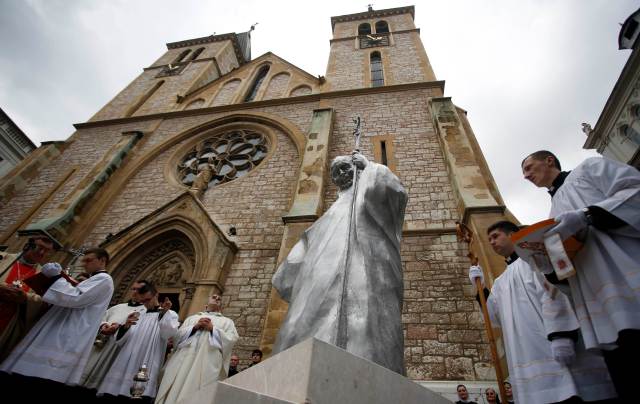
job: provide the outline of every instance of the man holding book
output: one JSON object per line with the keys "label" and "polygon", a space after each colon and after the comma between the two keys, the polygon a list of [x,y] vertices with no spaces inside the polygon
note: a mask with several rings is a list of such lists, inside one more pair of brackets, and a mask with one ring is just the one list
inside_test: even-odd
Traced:
{"label": "man holding book", "polygon": [[605,358],[619,395],[622,399],[635,400],[634,372],[628,372],[625,363],[638,363],[640,359],[640,349],[637,343],[640,339],[640,173],[633,167],[604,158],[596,157],[587,159],[570,172],[562,171],[557,157],[548,151],[542,150],[527,156],[522,163],[524,177],[538,187],[548,188],[552,201],[550,216],[559,223],[547,233],[559,234],[562,241],[573,236],[585,244],[572,260],[577,274],[568,280],[575,309],[587,348],[600,348],[605,350]]}
{"label": "man holding book", "polygon": [[[513,222],[501,221],[490,226],[487,231],[489,241],[494,251],[506,259],[507,269],[494,281],[491,293],[486,289],[488,311],[494,326],[501,327],[510,377],[513,384],[514,401],[522,403],[550,403],[579,398],[585,401],[607,400],[616,396],[602,356],[597,352],[588,352],[581,347],[579,340],[579,324],[568,298],[549,284],[541,274],[531,269],[516,253],[510,235],[520,229]],[[471,266],[468,276],[474,286],[476,278],[484,280],[483,271],[479,266]]]}

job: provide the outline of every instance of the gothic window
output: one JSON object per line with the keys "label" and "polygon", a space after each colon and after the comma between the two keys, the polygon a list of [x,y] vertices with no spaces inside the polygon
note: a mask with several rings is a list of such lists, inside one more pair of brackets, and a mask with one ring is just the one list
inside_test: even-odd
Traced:
{"label": "gothic window", "polygon": [[383,66],[380,52],[375,51],[371,53],[370,58],[371,80],[371,86],[376,87],[383,86],[384,84]]}
{"label": "gothic window", "polygon": [[191,56],[189,60],[196,60],[200,54],[204,51],[205,48],[203,47],[199,48],[198,48]]}
{"label": "gothic window", "polygon": [[268,137],[256,131],[236,129],[216,136],[206,138],[197,143],[182,159],[178,165],[178,177],[183,184],[190,187],[196,187],[202,189],[206,189],[216,185],[228,182],[245,175],[263,161],[269,151],[269,142]]}
{"label": "gothic window", "polygon": [[191,51],[192,50],[188,49],[180,53],[180,55],[171,63],[174,64],[175,64],[180,62],[184,60],[184,59]]}
{"label": "gothic window", "polygon": [[619,133],[622,138],[623,138],[622,142],[623,144],[625,140],[628,140],[634,143],[639,144],[640,144],[640,133],[638,133],[635,129],[630,126],[626,124],[619,128]]}
{"label": "gothic window", "polygon": [[389,28],[387,22],[383,20],[379,20],[381,21],[376,22],[375,26],[377,35],[378,34],[385,33],[389,33]]}
{"label": "gothic window", "polygon": [[639,118],[640,118],[640,105],[635,104],[637,105],[631,105],[630,110],[631,116],[636,119]]}
{"label": "gothic window", "polygon": [[261,84],[264,80],[269,70],[269,65],[265,65],[259,70],[250,91],[246,95],[244,102],[249,102],[253,101],[259,89]]}
{"label": "gothic window", "polygon": [[363,23],[358,26],[358,35],[366,35],[371,34],[371,25],[368,23]]}

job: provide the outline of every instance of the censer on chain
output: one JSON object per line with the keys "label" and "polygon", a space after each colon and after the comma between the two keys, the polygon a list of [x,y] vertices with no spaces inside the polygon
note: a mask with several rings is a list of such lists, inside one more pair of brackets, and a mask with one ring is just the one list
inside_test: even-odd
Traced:
{"label": "censer on chain", "polygon": [[139,370],[133,378],[134,381],[130,389],[131,398],[136,399],[141,399],[144,392],[146,388],[147,383],[149,379],[149,373],[146,364],[143,364]]}

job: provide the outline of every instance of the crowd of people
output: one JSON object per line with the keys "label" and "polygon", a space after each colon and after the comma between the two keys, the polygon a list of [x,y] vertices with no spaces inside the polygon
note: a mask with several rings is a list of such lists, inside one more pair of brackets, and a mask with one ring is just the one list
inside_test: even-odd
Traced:
{"label": "crowd of people", "polygon": [[[558,242],[574,238],[583,245],[571,259],[576,273],[566,279],[558,274],[558,268],[568,263],[553,258],[542,260],[518,256],[511,236],[520,230],[520,226],[508,221],[497,222],[486,229],[489,241],[494,251],[506,260],[506,269],[493,283],[491,290],[483,288],[492,325],[501,328],[510,378],[509,390],[515,402],[526,403],[635,402],[631,365],[640,359],[640,350],[637,343],[640,337],[640,182],[640,173],[633,167],[601,157],[589,158],[571,171],[562,171],[560,161],[552,152],[542,150],[526,156],[521,166],[524,177],[538,187],[547,188],[552,201],[550,215],[556,224],[544,233],[545,241],[559,235]],[[469,268],[469,279],[474,286],[478,280],[484,285],[484,270],[476,265]],[[466,387],[458,386],[459,403],[470,403]],[[497,402],[496,392],[487,390],[486,402]]]}
{"label": "crowd of people", "polygon": [[[491,324],[501,328],[510,380],[504,382],[507,402],[529,403],[634,402],[634,373],[629,366],[640,361],[640,223],[640,173],[633,167],[603,158],[589,158],[571,171],[562,171],[558,158],[550,151],[538,151],[524,158],[521,168],[525,179],[548,190],[552,204],[550,215],[557,223],[544,236],[558,235],[561,241],[574,236],[583,246],[572,259],[577,273],[567,279],[558,278],[554,262],[519,258],[511,236],[522,227],[510,221],[499,221],[485,229],[491,246],[506,261],[506,269],[493,283],[491,290],[483,288]],[[115,287],[106,269],[110,255],[102,248],[87,249],[81,261],[85,272],[81,279],[71,279],[57,263],[45,263],[57,244],[46,236],[31,237],[19,258],[10,266],[0,288],[0,386],[6,391],[28,391],[33,399],[64,397],[67,402],[77,398],[88,401],[123,402],[135,397],[161,404],[180,402],[209,383],[238,374],[240,358],[232,352],[238,337],[233,321],[222,314],[221,295],[212,294],[205,309],[180,322],[169,298],[159,302],[159,293],[153,283],[140,278],[132,286],[129,300],[108,308]],[[471,283],[484,285],[484,270],[475,264],[468,270]],[[482,399],[489,404],[501,402],[494,388],[487,388]],[[465,385],[457,386],[458,403],[472,403]],[[249,367],[262,361],[262,351],[253,350]]]}
{"label": "crowd of people", "polygon": [[[65,402],[92,402],[121,403],[136,398],[138,402],[178,403],[208,384],[239,373],[239,357],[231,352],[238,337],[233,321],[222,315],[222,300],[219,294],[211,295],[205,310],[188,317],[181,324],[169,298],[159,301],[159,292],[152,282],[142,279],[136,280],[131,287],[129,301],[107,308],[114,290],[112,277],[105,271],[110,255],[102,248],[93,248],[86,251],[82,259],[86,278],[74,279],[68,276],[57,263],[45,263],[56,245],[46,235],[31,238],[19,258],[7,268],[7,275],[0,287],[0,356],[0,385],[3,389],[28,392],[31,400],[64,398]],[[245,369],[262,361],[262,351],[256,349],[252,353],[249,365]]]}

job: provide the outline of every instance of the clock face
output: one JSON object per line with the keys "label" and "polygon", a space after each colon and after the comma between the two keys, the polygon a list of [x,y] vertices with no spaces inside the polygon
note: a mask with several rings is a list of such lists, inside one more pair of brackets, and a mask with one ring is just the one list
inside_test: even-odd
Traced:
{"label": "clock face", "polygon": [[360,48],[367,48],[381,46],[389,46],[389,37],[386,35],[382,35],[368,34],[366,35],[360,36]]}

